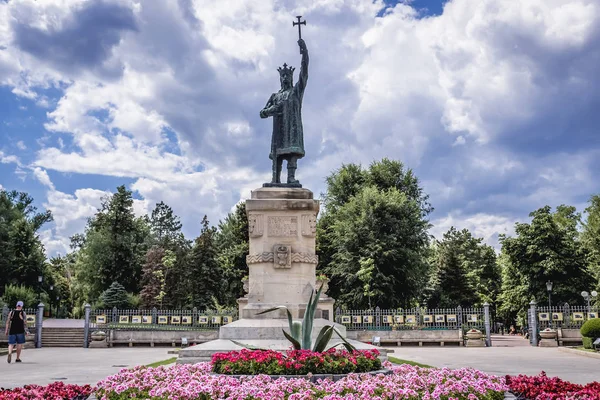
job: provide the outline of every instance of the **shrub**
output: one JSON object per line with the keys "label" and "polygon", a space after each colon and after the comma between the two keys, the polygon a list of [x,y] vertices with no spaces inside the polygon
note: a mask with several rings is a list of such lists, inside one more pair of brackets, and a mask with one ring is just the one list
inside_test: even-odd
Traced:
{"label": "shrub", "polygon": [[600,338],[600,318],[594,318],[596,319],[591,319],[585,322],[581,328],[580,331],[583,337],[594,338],[592,339],[599,338]]}
{"label": "shrub", "polygon": [[108,289],[105,290],[100,296],[100,300],[105,308],[111,308],[115,307],[120,308],[125,308],[129,307],[129,301],[128,294],[125,289],[121,284],[117,282],[113,282]]}
{"label": "shrub", "polygon": [[583,342],[583,347],[586,349],[593,349],[593,339],[588,337],[584,337],[582,338]]}
{"label": "shrub", "polygon": [[6,285],[5,288],[4,294],[0,303],[0,309],[3,301],[6,305],[10,308],[15,308],[17,301],[24,301],[24,308],[36,308],[38,298],[34,290],[29,287],[22,285],[19,286],[15,285]]}

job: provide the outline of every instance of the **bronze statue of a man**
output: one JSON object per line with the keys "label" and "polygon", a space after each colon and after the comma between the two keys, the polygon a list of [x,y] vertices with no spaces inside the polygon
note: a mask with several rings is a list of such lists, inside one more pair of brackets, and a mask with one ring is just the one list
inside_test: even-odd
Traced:
{"label": "bronze statue of a man", "polygon": [[[273,173],[272,182],[264,184],[264,186],[277,186],[302,187],[295,177],[298,159],[302,158],[305,154],[303,139],[303,129],[301,116],[302,100],[308,77],[308,66],[309,60],[307,48],[303,39],[299,39],[298,43],[302,57],[300,75],[297,83],[293,86],[293,74],[294,68],[284,65],[278,69],[280,76],[281,88],[278,92],[271,95],[266,105],[260,112],[260,118],[273,117],[273,128],[271,146],[271,151],[269,157],[273,163]],[[287,160],[287,168],[288,172],[287,183],[282,184],[280,178],[283,160]]]}

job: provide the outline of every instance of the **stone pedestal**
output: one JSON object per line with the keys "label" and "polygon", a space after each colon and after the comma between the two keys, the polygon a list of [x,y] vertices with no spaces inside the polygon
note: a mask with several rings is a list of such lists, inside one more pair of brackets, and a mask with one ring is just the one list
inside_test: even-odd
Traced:
{"label": "stone pedestal", "polygon": [[[240,319],[219,328],[219,339],[180,350],[178,363],[191,363],[209,360],[213,353],[242,349],[233,341],[261,348],[283,351],[290,349],[291,343],[285,339],[282,329],[289,330],[286,310],[280,310],[257,316],[260,311],[279,306],[287,306],[295,320],[303,319],[310,294],[318,288],[316,282],[316,269],[318,258],[315,252],[316,219],[319,209],[319,202],[313,199],[312,191],[301,188],[263,187],[252,192],[251,198],[246,203],[249,226],[249,253],[246,258],[249,270],[246,296],[238,300]],[[319,300],[312,332],[313,344],[322,326],[333,324],[342,336],[346,337],[346,328],[342,325],[333,323],[334,315],[333,310],[334,300],[322,292]],[[350,340],[357,349],[375,349],[374,346]],[[335,334],[329,345],[339,344],[340,340]],[[386,353],[382,350],[381,359],[387,359]]]}
{"label": "stone pedestal", "polygon": [[[294,318],[302,318],[311,293],[316,287],[316,267],[319,259],[315,253],[316,220],[319,209],[319,202],[313,199],[313,194],[310,190],[301,188],[284,188],[271,187],[254,190],[246,204],[249,226],[249,253],[246,258],[249,269],[249,290],[247,295],[238,301],[240,318],[251,319],[287,318],[285,311],[275,312],[258,316],[259,311],[282,305],[287,306]],[[324,317],[333,320],[333,303],[323,296],[318,308],[317,317]]]}

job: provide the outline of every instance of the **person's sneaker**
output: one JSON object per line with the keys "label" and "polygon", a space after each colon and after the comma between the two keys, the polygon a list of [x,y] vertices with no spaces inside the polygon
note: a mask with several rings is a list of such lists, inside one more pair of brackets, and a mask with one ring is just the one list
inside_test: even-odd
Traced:
{"label": "person's sneaker", "polygon": [[12,358],[12,354],[13,353],[9,352],[7,358],[7,362],[10,363],[11,363]]}
{"label": "person's sneaker", "polygon": [[15,361],[16,363],[20,363],[23,361],[20,359],[16,359]]}

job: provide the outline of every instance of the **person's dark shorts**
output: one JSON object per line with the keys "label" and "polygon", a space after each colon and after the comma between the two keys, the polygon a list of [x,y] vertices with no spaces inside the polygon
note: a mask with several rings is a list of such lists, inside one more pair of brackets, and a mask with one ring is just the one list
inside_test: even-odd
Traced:
{"label": "person's dark shorts", "polygon": [[25,344],[26,340],[25,334],[24,333],[20,334],[8,335],[8,344],[10,345],[21,344]]}

